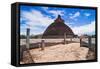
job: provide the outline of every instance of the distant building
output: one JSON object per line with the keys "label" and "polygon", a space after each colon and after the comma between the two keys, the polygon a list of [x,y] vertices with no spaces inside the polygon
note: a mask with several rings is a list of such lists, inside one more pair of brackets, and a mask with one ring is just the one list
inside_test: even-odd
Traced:
{"label": "distant building", "polygon": [[60,15],[59,14],[57,18],[51,25],[50,24],[44,32],[42,38],[60,38],[64,37],[64,34],[66,34],[66,37],[73,37],[74,35],[74,34],[71,28],[65,24],[63,19],[62,19]]}

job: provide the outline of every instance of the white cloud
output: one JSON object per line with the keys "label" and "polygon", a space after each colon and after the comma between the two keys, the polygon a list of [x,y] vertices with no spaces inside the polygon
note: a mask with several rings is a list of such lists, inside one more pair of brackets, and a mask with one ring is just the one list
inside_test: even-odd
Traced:
{"label": "white cloud", "polygon": [[76,27],[72,27],[73,32],[78,35],[88,34],[91,33],[95,32],[95,21],[93,21],[89,24],[85,25]]}
{"label": "white cloud", "polygon": [[74,24],[74,22],[69,22],[65,21],[66,22],[64,23],[70,27],[72,27]]}
{"label": "white cloud", "polygon": [[80,12],[77,12],[73,15],[69,17],[72,19],[73,19],[79,16],[80,16]]}
{"label": "white cloud", "polygon": [[45,16],[39,11],[35,10],[30,10],[32,11],[21,11],[22,16],[21,14],[22,21],[24,19],[26,22],[26,26],[24,26],[26,27],[22,26],[25,30],[27,26],[31,28],[31,31],[34,31],[30,33],[36,34],[43,33],[43,31],[46,29],[42,29],[38,26],[45,27],[46,27],[53,22],[53,19],[49,18],[51,17]]}
{"label": "white cloud", "polygon": [[[61,15],[62,16],[64,15],[64,11],[63,10],[57,10],[57,8],[55,8],[55,10],[48,10],[48,7],[42,7],[45,10],[45,12],[53,14],[53,16],[56,18],[58,15]],[[53,9],[54,9],[54,8]]]}
{"label": "white cloud", "polygon": [[51,13],[55,16],[55,18],[59,15],[63,16],[64,15],[64,11],[56,10],[52,10],[48,12]]}
{"label": "white cloud", "polygon": [[88,17],[89,16],[92,14],[86,13],[83,14]]}
{"label": "white cloud", "polygon": [[42,10],[43,8],[46,12],[48,9],[48,7],[42,7]]}

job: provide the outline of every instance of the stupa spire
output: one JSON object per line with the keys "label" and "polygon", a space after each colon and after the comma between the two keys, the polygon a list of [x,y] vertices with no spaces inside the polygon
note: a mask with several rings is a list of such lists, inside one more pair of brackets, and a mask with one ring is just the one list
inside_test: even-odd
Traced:
{"label": "stupa spire", "polygon": [[59,16],[58,14],[58,18],[61,18],[60,14]]}
{"label": "stupa spire", "polygon": [[55,21],[55,23],[63,23],[64,21],[59,14],[57,18]]}

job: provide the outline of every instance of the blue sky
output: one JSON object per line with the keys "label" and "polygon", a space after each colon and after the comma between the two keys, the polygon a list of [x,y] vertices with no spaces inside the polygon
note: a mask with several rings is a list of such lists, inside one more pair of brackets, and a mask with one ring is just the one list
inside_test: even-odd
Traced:
{"label": "blue sky", "polygon": [[64,8],[52,7],[36,6],[26,6],[22,5],[21,7],[20,5],[20,31],[21,29],[20,34],[22,34],[26,35],[26,28],[29,27],[31,29],[30,32],[31,35],[35,35],[43,33],[50,24],[54,22],[54,20],[58,17],[56,16],[61,15],[62,19],[64,20],[66,25],[67,25],[72,29],[74,33],[78,35],[89,34],[95,34],[95,12],[97,12],[93,9],[87,9],[71,8]]}

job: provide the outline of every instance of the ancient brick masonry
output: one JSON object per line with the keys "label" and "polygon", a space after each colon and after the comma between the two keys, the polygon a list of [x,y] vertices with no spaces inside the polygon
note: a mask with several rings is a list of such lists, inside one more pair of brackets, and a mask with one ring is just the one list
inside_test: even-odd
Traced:
{"label": "ancient brick masonry", "polygon": [[62,19],[60,15],[58,15],[57,19],[47,27],[47,28],[43,34],[43,37],[41,38],[59,38],[64,36],[64,34],[65,32],[67,37],[70,36],[74,36],[74,34],[70,27],[65,24],[63,19]]}

